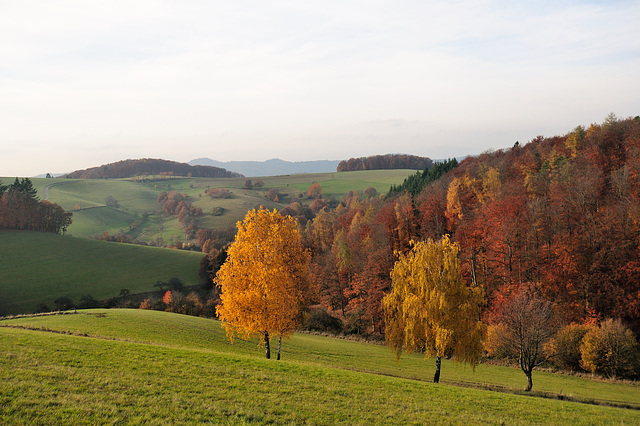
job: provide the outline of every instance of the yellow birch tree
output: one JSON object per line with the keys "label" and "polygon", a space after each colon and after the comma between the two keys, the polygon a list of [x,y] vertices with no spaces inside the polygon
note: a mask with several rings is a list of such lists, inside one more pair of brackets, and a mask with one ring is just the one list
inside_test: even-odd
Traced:
{"label": "yellow birch tree", "polygon": [[396,353],[398,360],[403,350],[409,352],[425,350],[427,356],[436,356],[436,370],[433,382],[439,382],[441,362],[442,357],[451,356],[458,361],[470,363],[474,367],[478,363],[482,349],[481,341],[486,333],[486,327],[480,320],[481,307],[484,302],[484,293],[481,287],[468,287],[464,282],[460,273],[460,263],[458,257],[459,248],[457,244],[451,243],[447,235],[438,242],[431,241],[414,243],[411,251],[405,255],[400,254],[392,272],[392,290],[382,301],[386,327],[385,336],[386,342]]}
{"label": "yellow birch tree", "polygon": [[248,212],[244,220],[237,223],[238,231],[234,243],[229,247],[227,259],[218,272],[214,281],[221,290],[221,302],[216,311],[231,341],[237,335],[244,339],[259,335],[266,349],[266,357],[270,358],[269,336],[279,335],[279,342],[277,359],[280,359],[281,340],[291,335],[300,323],[303,312],[307,309],[315,295],[309,268],[310,254],[304,250],[296,224],[293,218],[262,208]]}

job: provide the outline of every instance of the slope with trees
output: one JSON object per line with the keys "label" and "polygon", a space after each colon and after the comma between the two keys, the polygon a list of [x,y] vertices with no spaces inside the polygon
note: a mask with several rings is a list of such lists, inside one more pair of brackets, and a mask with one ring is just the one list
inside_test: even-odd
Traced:
{"label": "slope with trees", "polygon": [[37,195],[37,191],[28,177],[20,180],[17,177],[11,185],[3,185],[0,180],[0,229],[8,229],[38,231],[57,233],[63,233],[71,223],[72,213],[67,212],[58,205],[47,201],[40,201]]}
{"label": "slope with trees", "polygon": [[438,240],[447,233],[460,247],[461,272],[467,284],[484,288],[487,296],[486,312],[497,311],[520,288],[531,285],[541,297],[550,303],[557,314],[558,325],[596,321],[596,325],[608,318],[618,318],[638,335],[640,331],[640,149],[640,118],[619,119],[611,114],[603,123],[577,128],[565,135],[546,138],[538,137],[526,144],[517,143],[511,148],[467,158],[454,168],[426,185],[421,191],[392,192],[385,199],[352,192],[336,207],[326,207],[305,224],[305,243],[313,253],[312,268],[320,284],[321,305],[326,313],[342,321],[344,333],[382,333],[384,323],[379,301],[392,289],[389,277],[396,258],[394,253],[405,254],[411,250],[410,241]]}
{"label": "slope with trees", "polygon": [[127,178],[139,176],[153,176],[157,175],[172,176],[185,176],[214,178],[225,177],[241,177],[240,174],[216,167],[198,165],[192,166],[188,164],[172,161],[160,159],[129,159],[107,164],[97,167],[72,172],[62,177],[77,179],[106,179]]}

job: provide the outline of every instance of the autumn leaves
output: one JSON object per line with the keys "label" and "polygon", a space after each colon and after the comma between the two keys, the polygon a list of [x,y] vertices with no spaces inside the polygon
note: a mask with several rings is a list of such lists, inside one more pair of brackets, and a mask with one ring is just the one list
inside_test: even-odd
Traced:
{"label": "autumn leaves", "polygon": [[[303,248],[296,224],[292,218],[262,208],[248,212],[244,221],[239,223],[236,239],[228,252],[228,259],[217,274],[216,283],[221,289],[221,301],[217,313],[231,341],[237,335],[243,338],[260,335],[266,350],[266,357],[270,357],[270,336],[279,336],[278,359],[282,340],[292,334],[300,324],[303,315],[317,295],[309,269],[310,255]],[[404,349],[410,352],[423,350],[440,358],[452,354],[456,359],[476,365],[482,349],[481,339],[485,333],[485,327],[479,320],[484,294],[481,287],[468,288],[461,277],[458,256],[459,247],[445,236],[441,241],[416,242],[408,255],[400,254],[392,273],[393,289],[383,300],[387,343],[399,354]],[[439,378],[439,368],[434,381]]]}
{"label": "autumn leaves", "polygon": [[486,332],[486,327],[480,321],[481,306],[484,301],[483,288],[466,286],[460,273],[459,250],[458,245],[450,242],[448,236],[444,236],[439,242],[431,241],[414,243],[411,251],[406,255],[400,255],[391,274],[393,285],[391,292],[383,298],[382,305],[384,310],[386,327],[385,338],[388,345],[395,350],[398,358],[404,349],[409,352],[425,350],[426,355],[436,355],[436,370],[433,382],[439,382],[441,357],[452,355],[454,359],[470,363],[473,367],[478,363],[482,349],[481,341]]}
{"label": "autumn leaves", "polygon": [[216,283],[221,289],[221,302],[216,311],[231,341],[237,335],[246,338],[257,335],[262,337],[266,352],[266,357],[270,359],[270,336],[279,336],[278,356],[279,360],[282,339],[292,334],[301,323],[302,315],[308,308],[315,297],[316,292],[312,284],[309,267],[310,254],[303,249],[296,223],[290,216],[286,217],[262,208],[248,212],[244,221],[238,223],[238,231],[235,241],[228,251],[228,258],[217,274]]}

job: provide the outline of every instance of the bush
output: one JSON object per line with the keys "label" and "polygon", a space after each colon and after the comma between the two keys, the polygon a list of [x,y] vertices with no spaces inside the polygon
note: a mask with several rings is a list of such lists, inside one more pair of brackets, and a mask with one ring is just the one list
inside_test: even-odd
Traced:
{"label": "bush", "polygon": [[71,298],[67,296],[64,296],[57,298],[54,302],[58,311],[62,311],[69,310],[75,308],[75,306]]}
{"label": "bush", "polygon": [[498,358],[504,358],[509,357],[502,337],[507,333],[506,327],[501,323],[488,325],[486,338],[483,343],[483,348],[489,357]]}
{"label": "bush", "polygon": [[593,327],[588,325],[580,324],[570,324],[561,329],[550,343],[546,350],[550,359],[552,360],[553,364],[560,368],[573,371],[578,371],[582,369],[580,364],[582,356],[581,351],[581,346],[584,337]]}
{"label": "bush", "polygon": [[608,319],[585,334],[581,347],[581,365],[585,370],[608,377],[629,378],[634,377],[638,371],[638,345],[632,331],[619,320]]}
{"label": "bush", "polygon": [[338,318],[332,316],[324,310],[320,309],[312,310],[304,326],[304,330],[311,331],[327,332],[337,334],[342,331],[342,321]]}

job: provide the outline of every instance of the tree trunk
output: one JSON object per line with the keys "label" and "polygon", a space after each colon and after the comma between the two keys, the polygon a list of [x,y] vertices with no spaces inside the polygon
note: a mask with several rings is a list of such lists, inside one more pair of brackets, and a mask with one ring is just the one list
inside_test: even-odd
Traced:
{"label": "tree trunk", "polygon": [[269,359],[270,359],[270,347],[269,336],[268,332],[265,331],[264,336],[264,340],[266,352],[266,358]]}
{"label": "tree trunk", "polygon": [[527,386],[524,390],[528,392],[531,391],[532,387],[532,372],[527,373],[526,371],[525,373],[527,377]]}
{"label": "tree trunk", "polygon": [[277,360],[280,360],[281,354],[282,336],[282,334],[280,334],[279,338],[277,354]]}
{"label": "tree trunk", "polygon": [[436,368],[434,378],[434,383],[439,383],[440,374],[441,364],[441,358],[442,357],[438,356],[436,358]]}

